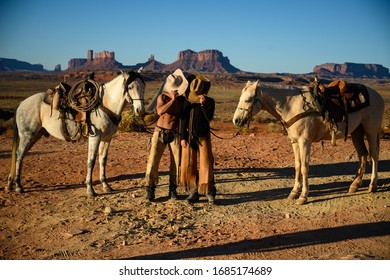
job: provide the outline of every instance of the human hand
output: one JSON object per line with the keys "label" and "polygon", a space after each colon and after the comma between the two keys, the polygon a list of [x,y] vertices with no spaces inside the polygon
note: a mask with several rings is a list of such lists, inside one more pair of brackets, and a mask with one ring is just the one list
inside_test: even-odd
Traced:
{"label": "human hand", "polygon": [[182,140],[181,141],[181,145],[183,148],[187,148],[188,146],[188,141],[184,139]]}
{"label": "human hand", "polygon": [[199,95],[199,100],[201,105],[205,105],[204,104],[206,100],[206,97],[203,95]]}
{"label": "human hand", "polygon": [[169,94],[171,98],[175,98],[178,94],[178,91],[176,90],[172,90],[172,92],[171,90]]}

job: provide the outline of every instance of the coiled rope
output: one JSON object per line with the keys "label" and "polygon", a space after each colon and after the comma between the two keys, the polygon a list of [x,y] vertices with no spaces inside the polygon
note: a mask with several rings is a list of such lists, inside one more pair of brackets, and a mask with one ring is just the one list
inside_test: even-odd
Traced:
{"label": "coiled rope", "polygon": [[[78,82],[72,87],[68,95],[68,103],[70,107],[79,111],[87,112],[92,110],[98,104],[99,100],[99,84],[95,81],[91,79],[87,79]],[[82,86],[81,91],[79,88],[80,84]],[[90,87],[86,92],[87,85]],[[92,85],[92,87],[89,86]]]}

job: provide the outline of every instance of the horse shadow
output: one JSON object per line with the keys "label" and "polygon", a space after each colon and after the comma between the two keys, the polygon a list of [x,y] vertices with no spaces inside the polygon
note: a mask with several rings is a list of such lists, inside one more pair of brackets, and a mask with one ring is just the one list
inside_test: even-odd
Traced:
{"label": "horse shadow", "polygon": [[[308,203],[319,202],[323,200],[327,200],[332,198],[321,199],[317,199],[331,194],[343,196],[348,193],[349,185],[353,181],[354,175],[358,167],[358,163],[354,162],[348,162],[346,163],[324,164],[311,165],[309,173],[310,193],[310,197],[317,198]],[[216,184],[251,182],[258,182],[271,179],[294,179],[295,171],[293,167],[286,167],[284,168],[235,168],[219,169],[215,171],[215,175],[232,174],[236,174],[237,176],[217,180]],[[268,189],[260,191],[228,194],[223,194],[224,198],[219,200],[220,204],[229,205],[244,203],[255,201],[272,201],[286,198],[292,189],[292,185],[288,187]],[[351,175],[351,181],[340,181],[317,184],[315,178],[334,176]],[[386,192],[390,191],[390,178],[380,178],[378,181],[378,188],[377,192]],[[390,160],[384,160],[379,162],[379,172],[390,172]],[[369,184],[370,180],[365,178],[363,185],[357,193],[347,195],[362,195]]]}
{"label": "horse shadow", "polygon": [[[317,198],[309,203],[322,201],[321,197],[331,194],[338,194],[343,195],[347,194],[349,186],[353,179],[353,175],[356,171],[358,166],[358,162],[345,162],[347,163],[324,164],[311,165],[309,174],[310,190],[310,197]],[[228,178],[223,178],[217,179],[217,189],[223,190],[223,186],[218,189],[218,185],[222,185],[227,183],[258,182],[271,179],[293,179],[295,172],[294,167],[286,167],[282,168],[228,168],[215,170],[215,175],[237,174]],[[223,198],[218,199],[219,204],[224,205],[231,205],[245,203],[253,201],[270,201],[284,199],[288,196],[292,188],[292,185],[287,187],[269,189],[258,191],[223,194]],[[85,188],[85,184],[59,184],[57,185],[40,185],[25,189],[26,192],[36,192],[40,191],[44,192],[72,190],[81,188]],[[144,173],[138,173],[130,174],[122,174],[108,178],[108,182],[114,182],[129,181],[144,178]],[[351,175],[351,181],[344,181],[330,182],[319,184],[315,184],[315,178],[334,176],[341,176],[343,175]],[[120,193],[124,193],[138,189],[142,186],[132,186],[119,189],[115,189],[109,194],[97,192],[97,196],[114,195]],[[378,181],[378,186],[383,186],[378,188],[377,192],[386,192],[390,191],[390,178],[380,178]],[[390,160],[384,160],[379,162],[379,172],[390,172]],[[93,182],[93,187],[99,189],[100,183],[99,179]],[[364,179],[362,190],[369,184],[369,179]],[[169,176],[169,171],[162,171],[159,176]],[[179,194],[179,199],[184,199],[185,197]],[[156,202],[165,202],[162,198]],[[361,194],[364,192],[359,192],[356,194]]]}
{"label": "horse shadow", "polygon": [[178,251],[171,251],[160,253],[129,257],[121,260],[154,260],[167,259],[172,260],[181,259],[202,258],[235,255],[245,253],[263,253],[300,248],[317,245],[335,243],[355,239],[388,236],[390,232],[390,223],[389,221],[340,226],[332,228],[324,228],[274,235],[256,239],[238,241],[220,245],[216,245],[199,248],[194,248]]}
{"label": "horse shadow", "polygon": [[[55,153],[55,151],[28,151],[26,154],[26,156],[39,155],[41,155]],[[0,159],[6,159],[11,158],[12,154],[11,155],[12,151],[11,150],[1,151],[0,149]]]}

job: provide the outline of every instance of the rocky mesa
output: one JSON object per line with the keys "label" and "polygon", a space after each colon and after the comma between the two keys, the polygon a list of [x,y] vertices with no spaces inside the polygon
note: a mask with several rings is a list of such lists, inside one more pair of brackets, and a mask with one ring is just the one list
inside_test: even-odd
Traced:
{"label": "rocky mesa", "polygon": [[327,63],[315,66],[312,71],[322,76],[326,76],[330,77],[335,76],[347,76],[356,78],[369,77],[384,78],[389,77],[389,69],[379,64],[364,64],[356,63],[346,62],[342,64],[331,63]]}
{"label": "rocky mesa", "polygon": [[69,60],[67,71],[82,70],[89,70],[87,71],[96,70],[111,69],[124,68],[124,66],[120,63],[115,60],[115,52],[104,51],[96,53],[92,50],[88,50],[87,54],[87,58],[74,58]]}
{"label": "rocky mesa", "polygon": [[120,63],[115,60],[115,53],[106,51],[94,54],[93,50],[89,50],[87,54],[87,58],[77,58],[71,59],[68,63],[68,71],[83,70],[91,70],[114,69],[120,68],[125,69],[136,69],[142,67],[146,70],[155,71],[172,71],[178,68],[180,68],[185,71],[193,71],[217,73],[236,73],[241,70],[232,65],[227,57],[223,56],[223,53],[217,50],[206,50],[198,52],[189,49],[179,52],[177,60],[169,64],[165,64],[156,60],[155,59],[153,53],[150,57],[147,62],[130,66],[126,66]]}
{"label": "rocky mesa", "polygon": [[217,50],[206,50],[197,52],[187,49],[178,53],[178,59],[174,62],[165,66],[164,70],[168,71],[172,71],[178,68],[180,68],[186,71],[197,71],[201,72],[222,73],[236,73],[241,70],[232,65],[227,57],[223,56],[223,53]]}

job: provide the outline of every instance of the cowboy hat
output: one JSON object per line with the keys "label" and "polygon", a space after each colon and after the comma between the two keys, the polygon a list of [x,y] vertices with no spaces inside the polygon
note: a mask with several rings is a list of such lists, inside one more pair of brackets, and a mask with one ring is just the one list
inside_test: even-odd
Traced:
{"label": "cowboy hat", "polygon": [[186,92],[186,97],[190,102],[195,103],[200,103],[199,99],[199,95],[207,95],[208,92],[211,86],[211,84],[210,80],[206,77],[198,73],[199,74],[195,74],[195,79],[192,80],[190,84],[190,90],[188,94]]}
{"label": "cowboy hat", "polygon": [[166,82],[164,86],[164,90],[165,92],[178,91],[179,96],[180,95],[184,94],[188,86],[188,82],[183,73],[181,69],[177,69],[174,73],[171,74],[166,78]]}

